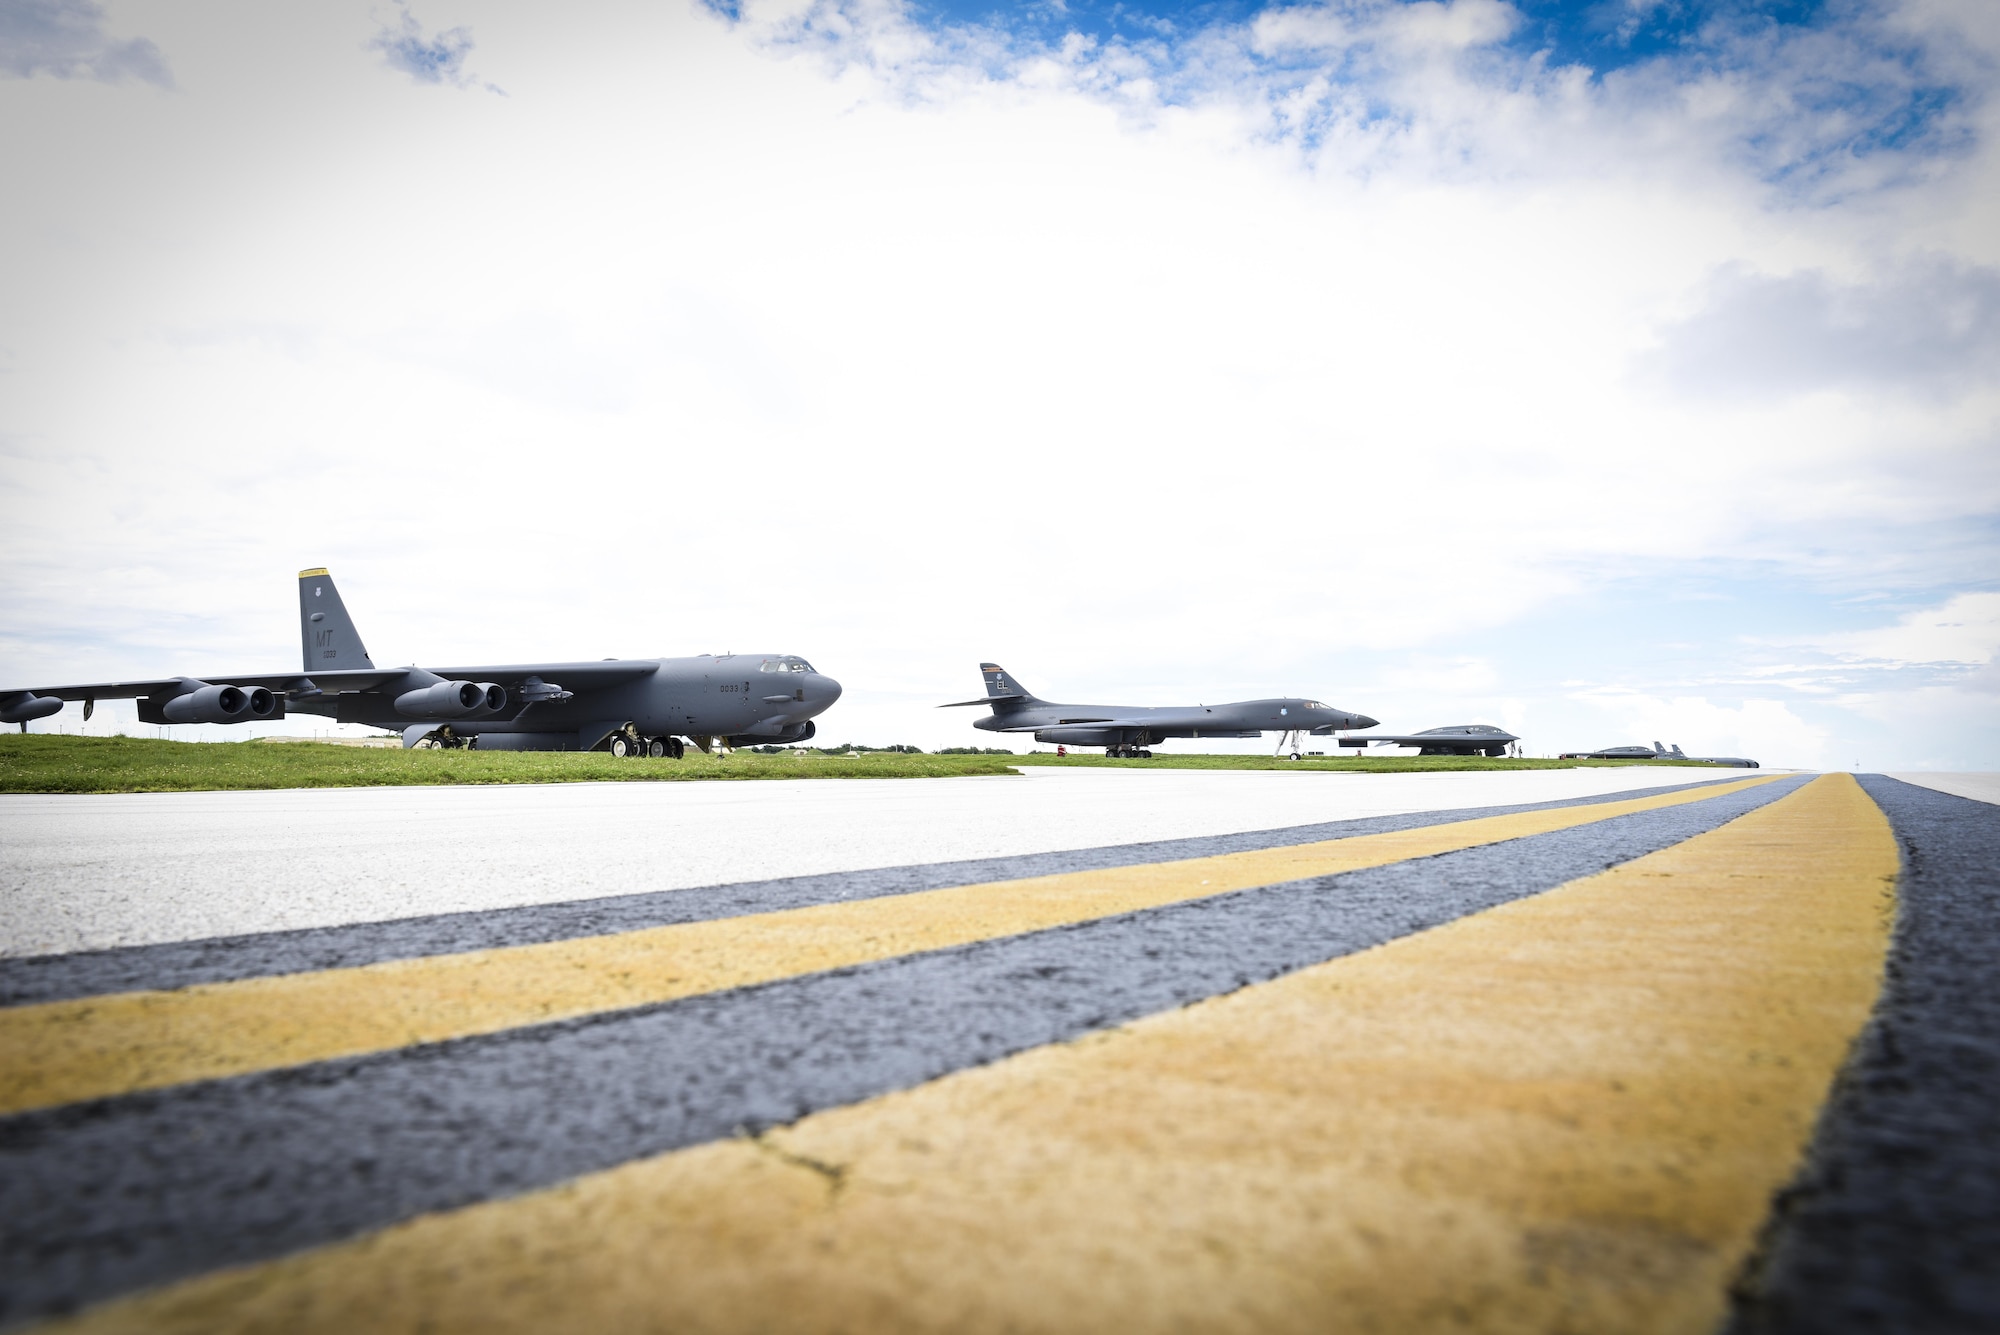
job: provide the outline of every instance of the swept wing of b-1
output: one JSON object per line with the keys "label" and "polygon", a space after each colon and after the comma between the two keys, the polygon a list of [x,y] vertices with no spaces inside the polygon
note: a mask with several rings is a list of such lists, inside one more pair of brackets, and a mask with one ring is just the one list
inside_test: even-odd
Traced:
{"label": "swept wing of b-1", "polygon": [[1033,696],[996,663],[981,663],[987,696],[939,707],[990,706],[992,713],[973,722],[977,729],[1006,733],[1031,733],[1037,742],[1104,747],[1111,756],[1144,756],[1152,744],[1170,738],[1253,738],[1269,732],[1327,735],[1341,729],[1375,726],[1377,720],[1304,698],[1283,698],[1180,707],[1101,706],[1053,703]]}
{"label": "swept wing of b-1", "polygon": [[682,755],[684,736],[706,750],[718,739],[728,745],[800,742],[815,735],[813,719],[837,701],[842,687],[794,654],[753,654],[475,666],[376,668],[326,569],[316,567],[299,573],[302,667],[298,672],[228,674],[50,686],[0,691],[0,721],[25,725],[80,699],[87,719],[100,699],[135,698],[142,723],[258,723],[300,712],[402,732],[405,746],[475,746],[483,750],[608,750],[615,754]]}

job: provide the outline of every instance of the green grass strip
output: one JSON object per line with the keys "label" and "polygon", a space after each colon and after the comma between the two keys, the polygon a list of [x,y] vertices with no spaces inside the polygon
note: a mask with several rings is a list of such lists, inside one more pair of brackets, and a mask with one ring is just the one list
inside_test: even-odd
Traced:
{"label": "green grass strip", "polygon": [[0,793],[98,793],[376,786],[632,781],[753,780],[795,778],[920,778],[1015,774],[1021,766],[1203,770],[1307,770],[1375,773],[1562,768],[1630,763],[1482,758],[1311,758],[1298,762],[1257,755],[1158,755],[1152,760],[1109,760],[1093,754],[1059,758],[1048,752],[1016,756],[867,753],[856,756],[734,754],[710,757],[691,749],[683,761],[612,757],[607,753],[545,753],[406,750],[306,742],[191,743],[140,738],[0,734]]}

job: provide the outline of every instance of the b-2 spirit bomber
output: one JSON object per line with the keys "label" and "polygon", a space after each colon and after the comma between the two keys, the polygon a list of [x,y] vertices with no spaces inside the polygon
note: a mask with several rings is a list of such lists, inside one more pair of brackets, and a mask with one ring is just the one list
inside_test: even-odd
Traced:
{"label": "b-2 spirit bomber", "polygon": [[1283,698],[1187,707],[1096,706],[1052,703],[1033,696],[996,663],[981,663],[988,695],[981,699],[953,703],[939,707],[991,706],[991,715],[973,721],[974,728],[1002,733],[1031,733],[1036,742],[1105,747],[1107,756],[1118,758],[1150,758],[1150,745],[1169,738],[1255,738],[1270,730],[1287,734],[1296,750],[1298,735],[1327,735],[1341,729],[1375,726],[1376,720],[1303,698]]}
{"label": "b-2 spirit bomber", "polygon": [[1406,735],[1376,735],[1341,738],[1338,744],[1343,747],[1365,748],[1372,743],[1401,747],[1416,747],[1423,756],[1482,756],[1498,758],[1506,755],[1519,738],[1493,725],[1481,724],[1445,725]]}
{"label": "b-2 spirit bomber", "polygon": [[1560,753],[1560,759],[1635,760],[1670,760],[1689,761],[1726,767],[1761,768],[1758,761],[1740,757],[1702,756],[1686,756],[1678,743],[1664,749],[1656,739],[1650,748],[1636,744],[1603,748],[1593,751]]}
{"label": "b-2 spirit bomber", "polygon": [[325,568],[301,571],[299,589],[303,663],[299,672],[207,675],[0,691],[0,721],[22,724],[57,713],[69,701],[83,700],[86,720],[99,699],[136,698],[140,721],[153,724],[266,722],[297,712],[402,732],[405,747],[476,747],[481,750],[588,751],[681,758],[686,737],[706,751],[718,740],[726,745],[791,744],[815,736],[814,718],[838,700],[842,687],[801,658],[783,654],[728,654],[693,657],[536,663],[504,666],[376,668]]}

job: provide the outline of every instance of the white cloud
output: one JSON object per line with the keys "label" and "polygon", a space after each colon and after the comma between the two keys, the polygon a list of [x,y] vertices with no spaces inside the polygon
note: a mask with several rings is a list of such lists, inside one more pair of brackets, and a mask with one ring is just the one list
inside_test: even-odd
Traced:
{"label": "white cloud", "polygon": [[1941,606],[1910,612],[1891,625],[1871,630],[1819,637],[1817,646],[1842,658],[1852,660],[1874,660],[1897,665],[1926,664],[1992,664],[2000,650],[2000,592],[1969,592],[1953,597]]}
{"label": "white cloud", "polygon": [[8,0],[0,6],[0,74],[25,79],[42,73],[60,79],[84,78],[108,83],[132,79],[167,87],[173,83],[161,52],[153,42],[144,38],[115,39],[103,30],[104,8],[88,0]]}
{"label": "white cloud", "polygon": [[1831,751],[1831,729],[1798,716],[1782,699],[1749,698],[1732,707],[1701,696],[1660,697],[1629,690],[1608,689],[1579,694],[1574,698],[1598,711],[1608,730],[1618,732],[1620,741],[1599,745],[1664,743],[1668,748],[1678,743],[1689,756],[1716,755],[1755,758],[1768,767],[1817,768],[1843,763]]}
{"label": "white cloud", "polygon": [[1840,284],[1816,269],[1778,277],[1728,270],[1718,275],[1701,312],[1668,328],[1655,363],[1685,392],[1762,398],[1875,386],[1920,393],[1990,390],[1993,366],[2000,365],[2000,269],[1958,265],[1934,259],[1914,261],[1870,284]]}
{"label": "white cloud", "polygon": [[474,45],[470,29],[456,27],[428,35],[404,2],[395,6],[395,21],[383,24],[367,46],[378,52],[390,67],[408,75],[417,82],[434,84],[447,83],[460,88],[469,86],[472,80],[463,66]]}

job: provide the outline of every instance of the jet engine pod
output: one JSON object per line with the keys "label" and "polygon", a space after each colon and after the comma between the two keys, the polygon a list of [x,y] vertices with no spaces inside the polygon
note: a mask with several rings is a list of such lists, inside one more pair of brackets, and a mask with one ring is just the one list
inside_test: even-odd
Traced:
{"label": "jet engine pod", "polygon": [[[487,689],[476,683],[465,681],[443,681],[398,695],[395,702],[397,712],[408,717],[446,719],[461,718],[476,712],[486,712]],[[500,696],[504,704],[504,690]]]}
{"label": "jet engine pod", "polygon": [[[1081,727],[1056,727],[1036,730],[1033,735],[1036,742],[1086,746],[1110,746],[1125,744],[1128,735],[1122,730]],[[1204,735],[1226,735],[1218,733]]]}
{"label": "jet engine pod", "polygon": [[508,701],[507,693],[503,687],[494,683],[478,683],[483,695],[480,711],[483,715],[497,713],[505,709]]}
{"label": "jet engine pod", "polygon": [[[198,723],[231,724],[269,716],[274,706],[270,692],[260,687],[247,691],[234,685],[203,685],[198,688],[165,701],[159,712],[170,723]],[[262,712],[255,711],[256,697],[261,697]]]}
{"label": "jet engine pod", "polygon": [[53,696],[38,696],[31,693],[23,692],[8,698],[6,703],[0,706],[0,722],[15,724],[50,716],[60,711],[65,704],[61,698]]}

